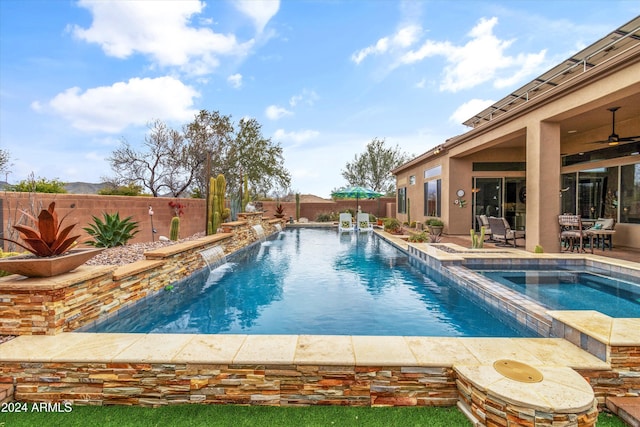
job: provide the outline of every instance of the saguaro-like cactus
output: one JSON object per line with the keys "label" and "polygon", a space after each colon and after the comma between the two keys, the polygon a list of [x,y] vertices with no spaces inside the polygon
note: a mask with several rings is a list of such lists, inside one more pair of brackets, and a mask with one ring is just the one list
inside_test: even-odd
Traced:
{"label": "saguaro-like cactus", "polygon": [[220,226],[224,213],[224,209],[226,186],[226,178],[220,173],[216,179],[212,178],[210,180],[210,188],[209,201],[210,205],[209,212],[209,217],[207,223],[207,234],[215,234]]}
{"label": "saguaro-like cactus", "polygon": [[295,196],[296,204],[296,221],[299,221],[300,217],[300,194],[298,193],[297,192]]}
{"label": "saguaro-like cactus", "polygon": [[213,227],[213,220],[214,216],[213,215],[215,207],[214,199],[216,192],[216,179],[211,176],[209,183],[209,191],[207,201],[209,209],[208,208],[207,225],[207,235],[215,234],[215,230]]}
{"label": "saguaro-like cactus", "polygon": [[170,240],[175,241],[177,241],[179,237],[180,219],[179,217],[175,216],[174,216],[171,221],[170,232]]}
{"label": "saguaro-like cactus", "polygon": [[484,239],[485,233],[485,227],[483,226],[480,231],[480,235],[477,235],[473,229],[470,230],[470,233],[472,241],[472,248],[477,249],[483,248]]}
{"label": "saguaro-like cactus", "polygon": [[243,189],[242,210],[246,211],[247,206],[251,199],[250,196],[249,189],[248,178],[246,175],[244,176]]}

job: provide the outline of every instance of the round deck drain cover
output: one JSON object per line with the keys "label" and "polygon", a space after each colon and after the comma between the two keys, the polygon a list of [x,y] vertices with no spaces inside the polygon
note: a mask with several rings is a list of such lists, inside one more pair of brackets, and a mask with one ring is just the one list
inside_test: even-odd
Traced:
{"label": "round deck drain cover", "polygon": [[543,380],[543,376],[541,372],[529,365],[513,360],[504,359],[502,360],[497,360],[493,365],[497,372],[510,379],[521,382],[530,383],[540,382]]}

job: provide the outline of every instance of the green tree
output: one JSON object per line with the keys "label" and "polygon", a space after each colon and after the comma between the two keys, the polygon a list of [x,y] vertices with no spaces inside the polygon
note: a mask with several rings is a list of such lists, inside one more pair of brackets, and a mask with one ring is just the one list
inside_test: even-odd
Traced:
{"label": "green tree", "polygon": [[[221,173],[226,175],[226,169],[227,154],[233,140],[234,128],[230,116],[221,115],[218,111],[201,110],[195,117],[194,121],[184,126],[183,131],[185,139],[189,142],[189,154],[192,164],[195,169],[195,177],[192,188],[192,194],[206,195],[210,176],[216,176]],[[208,158],[209,171],[207,171],[207,160]]]}
{"label": "green tree", "polygon": [[395,188],[395,184],[391,170],[410,160],[412,156],[400,150],[399,146],[391,147],[386,146],[385,139],[374,138],[366,147],[364,153],[354,156],[354,160],[346,164],[345,169],[341,170],[342,175],[347,181],[350,186],[362,186],[386,194],[393,194]]}
{"label": "green tree", "polygon": [[216,111],[210,112],[203,110],[198,114],[193,122],[185,126],[185,136],[192,144],[190,155],[205,159],[210,155],[210,170],[206,171],[206,164],[202,165],[201,172],[197,174],[196,187],[192,191],[197,194],[206,194],[206,188],[208,176],[216,176],[224,173],[227,183],[228,193],[232,195],[238,194],[242,185],[243,177],[247,176],[252,190],[256,193],[265,194],[276,187],[287,188],[290,184],[290,175],[284,166],[283,150],[281,146],[262,135],[261,126],[255,119],[242,119],[236,126],[231,120],[230,116],[225,116]]}
{"label": "green tree", "polygon": [[32,175],[27,179],[23,180],[16,184],[8,187],[10,190],[18,192],[54,193],[67,193],[65,187],[65,183],[56,179],[49,180],[42,177],[36,178]]}
{"label": "green tree", "polygon": [[147,124],[150,132],[146,135],[142,150],[136,150],[124,138],[121,142],[121,146],[112,153],[108,160],[116,176],[113,181],[117,183],[133,183],[138,184],[149,191],[155,197],[167,193],[174,197],[178,197],[191,187],[194,181],[198,166],[193,164],[194,159],[191,155],[190,147],[181,133],[169,127],[159,119]]}
{"label": "green tree", "polygon": [[8,172],[9,165],[10,159],[10,154],[8,150],[0,148],[0,173],[4,173]]}
{"label": "green tree", "polygon": [[225,175],[231,177],[231,189],[239,191],[244,176],[246,176],[254,194],[260,194],[265,195],[275,189],[287,189],[290,185],[291,179],[290,174],[284,166],[283,150],[279,143],[275,143],[269,138],[262,136],[261,127],[257,120],[242,118],[238,125],[238,129],[229,152],[227,168]]}

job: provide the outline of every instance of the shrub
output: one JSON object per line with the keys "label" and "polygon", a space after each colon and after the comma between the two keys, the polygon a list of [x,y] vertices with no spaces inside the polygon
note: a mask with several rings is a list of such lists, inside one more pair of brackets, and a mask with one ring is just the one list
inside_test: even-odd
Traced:
{"label": "shrub", "polygon": [[9,187],[12,191],[21,192],[53,193],[67,193],[67,191],[64,187],[65,183],[56,179],[48,180],[45,178],[40,177],[36,179],[33,177],[23,180],[16,184]]}
{"label": "shrub", "polygon": [[426,223],[429,226],[434,226],[439,227],[444,226],[444,223],[440,219],[434,218],[433,219],[427,220]]}
{"label": "shrub", "polygon": [[96,192],[100,195],[108,195],[131,196],[138,196],[142,195],[143,190],[142,186],[138,185],[134,183],[129,183],[131,184],[118,186],[110,184]]}
{"label": "shrub", "polygon": [[131,216],[121,220],[118,213],[111,214],[103,213],[104,222],[95,216],[93,216],[94,223],[88,227],[82,228],[95,239],[86,243],[96,247],[106,247],[106,248],[124,245],[138,233],[138,223],[132,220]]}
{"label": "shrub", "polygon": [[316,218],[316,221],[319,222],[329,222],[333,221],[333,217],[332,213],[328,213],[324,212],[323,213],[319,213]]}
{"label": "shrub", "polygon": [[409,242],[420,243],[427,242],[425,241],[429,240],[429,236],[423,231],[423,232],[411,235],[408,239]]}
{"label": "shrub", "polygon": [[402,228],[401,224],[399,220],[395,218],[386,218],[384,222],[384,230],[391,233],[398,232],[402,229]]}

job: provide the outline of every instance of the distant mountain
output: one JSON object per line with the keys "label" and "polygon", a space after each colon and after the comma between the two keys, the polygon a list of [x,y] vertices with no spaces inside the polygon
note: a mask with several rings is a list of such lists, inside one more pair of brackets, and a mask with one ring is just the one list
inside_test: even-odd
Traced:
{"label": "distant mountain", "polygon": [[105,183],[97,183],[75,182],[71,182],[69,183],[65,183],[65,188],[69,194],[96,194],[101,189],[108,185]]}

